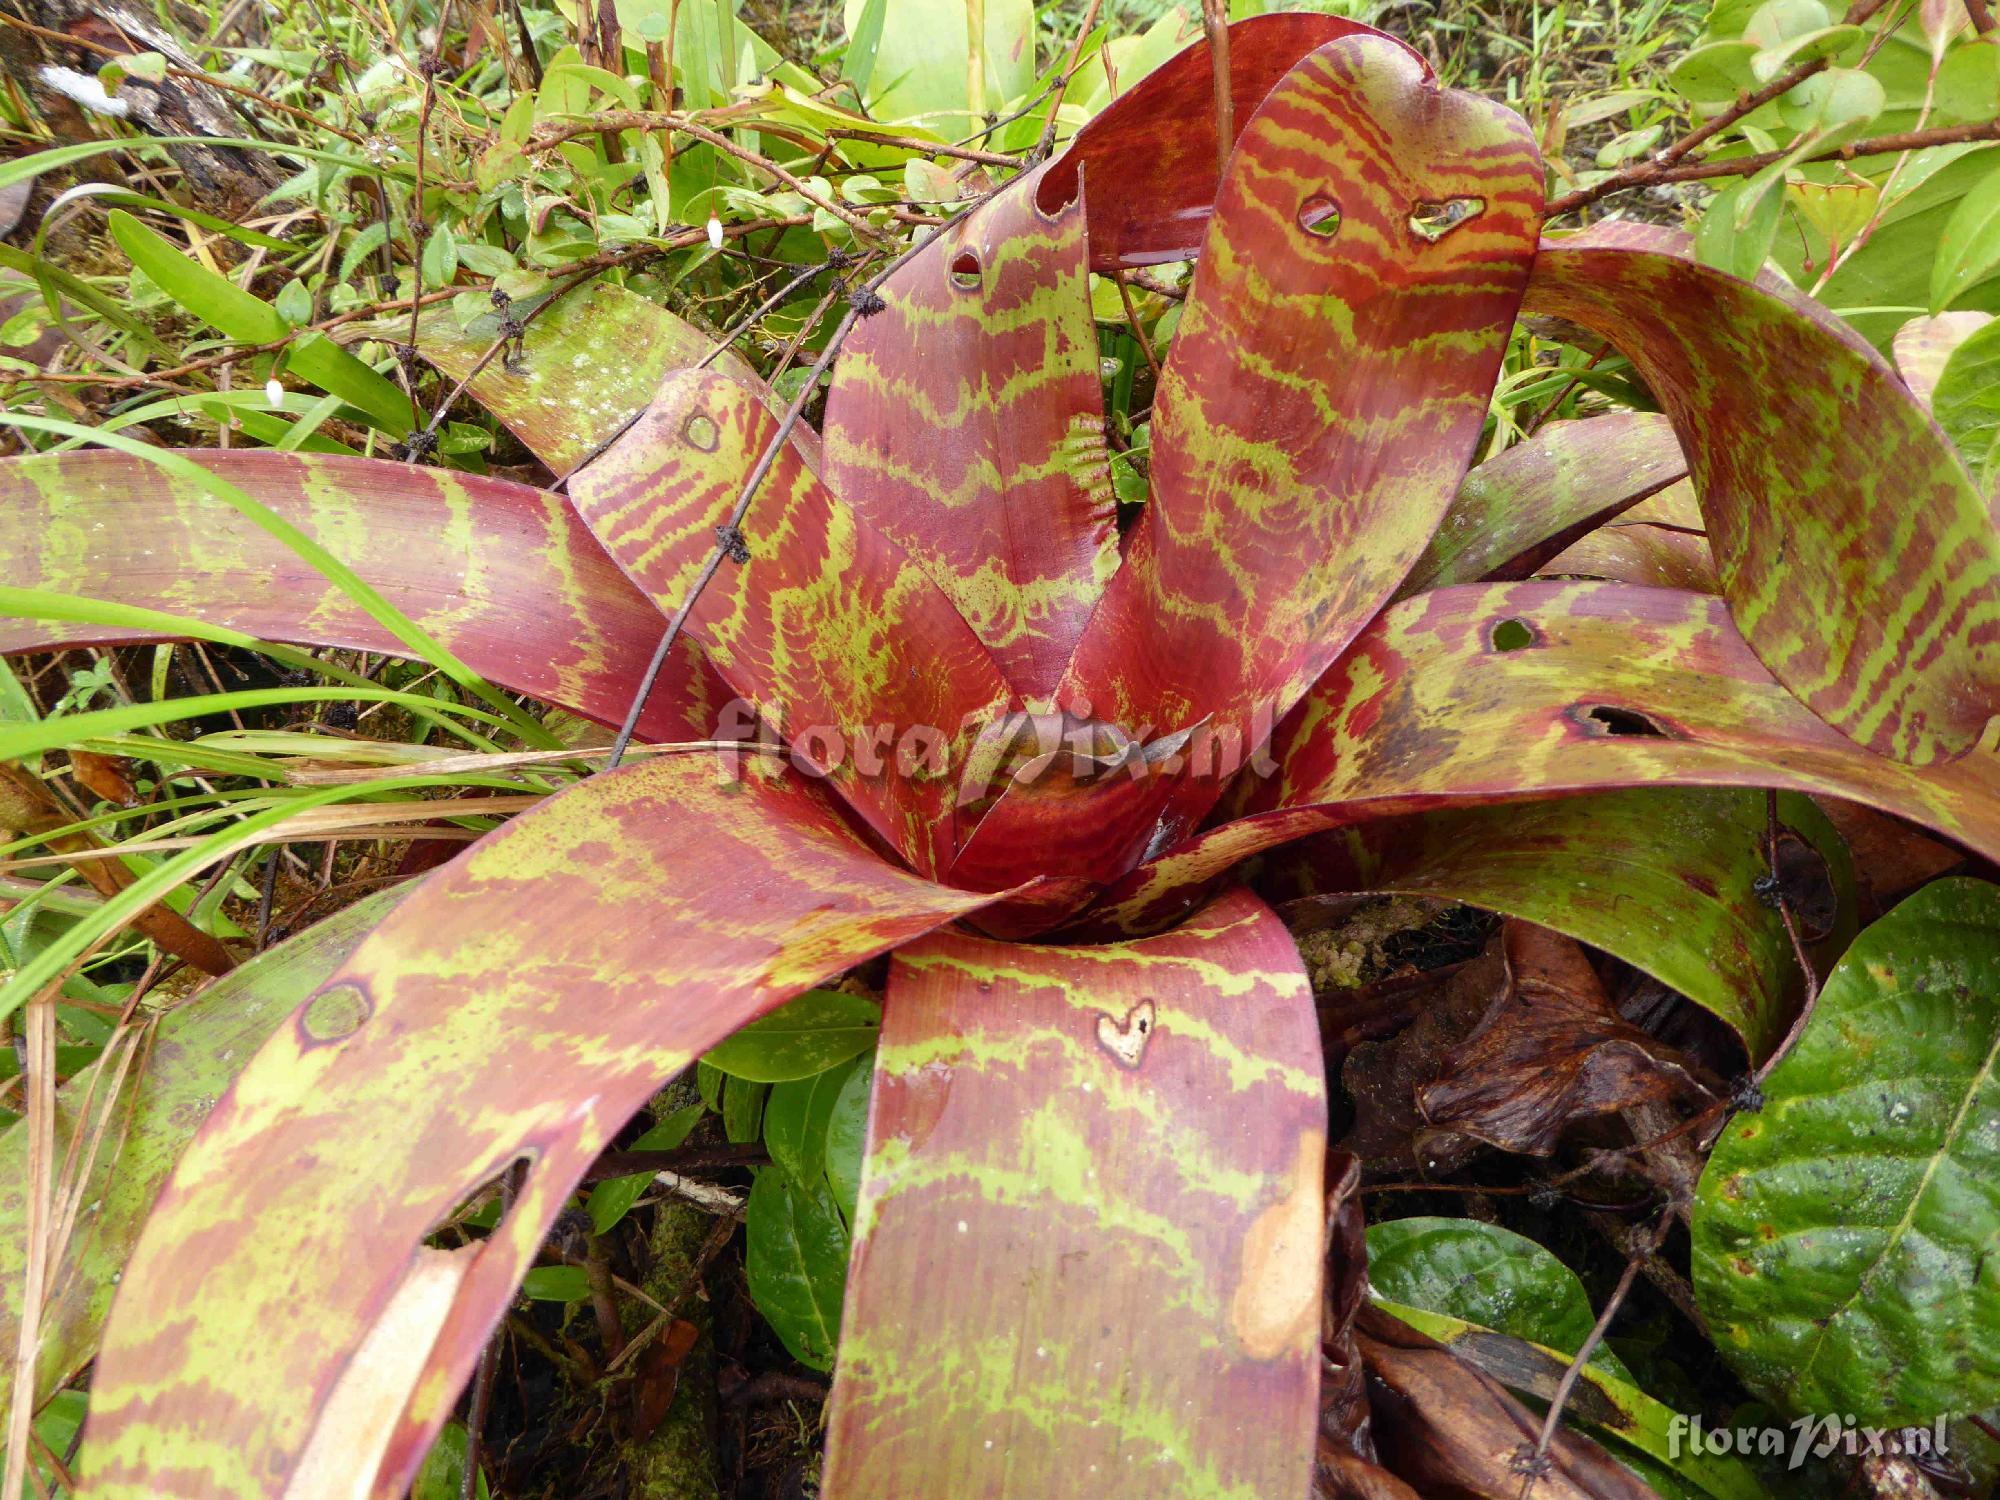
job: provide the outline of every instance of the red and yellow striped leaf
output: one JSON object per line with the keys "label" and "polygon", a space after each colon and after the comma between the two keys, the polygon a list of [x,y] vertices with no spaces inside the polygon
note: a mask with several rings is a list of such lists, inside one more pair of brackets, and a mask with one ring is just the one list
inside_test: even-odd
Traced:
{"label": "red and yellow striped leaf", "polygon": [[[91,1359],[117,1282],[160,1189],[186,1145],[235,1076],[305,994],[317,988],[408,888],[372,895],[253,959],[107,1048],[104,1058],[71,1076],[57,1092],[56,1161],[62,1163],[75,1140],[82,1174],[73,1191],[80,1212],[49,1277],[49,1294],[39,1317],[36,1401],[44,1400]],[[0,1348],[18,1348],[28,1248],[29,1125],[23,1120],[0,1137]],[[0,1406],[11,1396],[15,1364],[0,1360]]]}
{"label": "red and yellow striped leaf", "polygon": [[1667,419],[1651,413],[1615,412],[1591,419],[1556,423],[1470,470],[1428,545],[1399,589],[1400,597],[1456,584],[1527,578],[1577,540],[1640,501],[1685,476],[1687,467]]}
{"label": "red and yellow striped leaf", "polygon": [[1409,599],[1381,615],[1282,728],[1273,745],[1279,774],[1250,786],[1243,818],[1189,839],[1116,883],[1085,921],[1095,930],[1153,931],[1193,907],[1205,886],[1248,856],[1299,837],[1386,816],[1576,792],[1653,785],[1774,787],[1849,799],[1914,821],[1989,857],[2000,857],[2000,758],[1983,752],[1923,769],[1871,754],[1820,720],[1773,680],[1739,635],[1719,598],[1618,584],[1531,582],[1454,588]]}
{"label": "red and yellow striped leaf", "polygon": [[1742,635],[1777,678],[1824,720],[1873,750],[1918,764],[1960,755],[1975,745],[2000,704],[2000,531],[1959,457],[1894,370],[1845,325],[1773,277],[1753,284],[1695,262],[1689,237],[1649,226],[1615,224],[1545,244],[1536,264],[1528,308],[1581,323],[1623,349],[1670,416],[1689,459],[1723,590]]}
{"label": "red and yellow striped leaf", "polygon": [[1325,1112],[1323,1069],[1310,988],[1287,931],[1260,901],[1238,890],[1165,937],[1095,948],[1020,947],[945,933],[898,953],[887,993],[829,1429],[826,1493],[849,1497],[912,1496],[1304,1496],[1309,1484],[1317,1409]]}
{"label": "red and yellow striped leaf", "polygon": [[[485,679],[607,723],[620,722],[665,624],[649,601],[626,581],[560,497],[519,484],[384,461],[260,451],[207,451],[188,454],[321,544]],[[299,556],[202,489],[125,454],[85,451],[0,461],[0,556],[8,560],[7,584],[158,610],[276,641],[407,654],[408,648]],[[639,729],[649,739],[699,739],[713,733],[719,683],[690,648],[664,672]],[[0,652],[167,637],[166,633],[0,615]]]}
{"label": "red and yellow striped leaf", "polygon": [[[1247,746],[1295,701],[1396,589],[1450,503],[1471,458],[1534,251],[1542,201],[1540,158],[1522,119],[1494,103],[1437,87],[1402,45],[1374,35],[1338,39],[1309,56],[1272,91],[1239,140],[1155,402],[1151,500],[1070,668],[1062,705],[1084,715],[1177,731],[1207,720],[1206,733]],[[1186,824],[1214,797],[1218,781],[1192,781],[1176,817]]]}
{"label": "red and yellow striped leaf", "polygon": [[[522,815],[425,880],[263,1047],[215,1109],[165,1189],[121,1283],[98,1358],[83,1464],[92,1497],[402,1495],[551,1224],[597,1153],[665,1080],[726,1034],[808,986],[976,907],[982,900],[902,874],[867,849],[817,790],[796,778],[721,783],[710,763],[666,757],[594,778]],[[426,1239],[466,1198],[522,1158],[528,1165],[513,1210],[487,1238],[457,1251],[426,1248]]]}
{"label": "red and yellow striped leaf", "polygon": [[826,400],[824,472],[831,489],[925,569],[983,641],[1016,691],[1035,698],[1050,695],[1117,560],[1116,506],[1108,467],[1097,339],[1090,298],[1083,196],[1049,213],[1036,203],[1044,171],[1016,178],[998,197],[942,231],[879,289],[886,307],[862,320],[844,346]]}
{"label": "red and yellow striped leaf", "polygon": [[[1125,91],[1084,127],[1043,177],[1039,201],[1049,211],[1076,196],[1080,178],[1092,201],[1089,229],[1091,269],[1102,271],[1192,258],[1200,251],[1220,182],[1213,65],[1206,39],[1199,40]],[[1239,132],[1272,90],[1301,59],[1327,43],[1348,35],[1385,36],[1373,28],[1337,16],[1282,12],[1243,20],[1228,28],[1232,116]]]}
{"label": "red and yellow striped leaf", "polygon": [[1720,595],[1721,587],[1706,538],[1704,522],[1690,483],[1682,480],[1635,506],[1574,542],[1540,568],[1542,576],[1596,579]]}
{"label": "red and yellow striped leaf", "polygon": [[[726,562],[694,606],[685,628],[705,646],[719,673],[781,729],[799,759],[825,773],[850,804],[921,872],[934,873],[948,861],[959,750],[988,718],[1008,707],[1011,692],[992,657],[943,592],[887,535],[833,495],[787,444],[753,501],[742,528],[749,561]],[[690,371],[669,378],[640,422],[570,481],[572,503],[615,560],[663,612],[671,614],[687,599],[745,483],[778,429],[778,421],[739,385],[717,374]],[[897,767],[898,746],[918,727],[941,734],[943,765]]]}

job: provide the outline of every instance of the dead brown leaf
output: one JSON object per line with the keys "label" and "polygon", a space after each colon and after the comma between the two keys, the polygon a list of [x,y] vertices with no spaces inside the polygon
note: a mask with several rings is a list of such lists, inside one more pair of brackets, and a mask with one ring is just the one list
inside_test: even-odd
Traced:
{"label": "dead brown leaf", "polygon": [[[1497,1382],[1424,1335],[1372,1306],[1361,1309],[1355,1324],[1356,1340],[1367,1370],[1375,1440],[1383,1465],[1425,1500],[1518,1500],[1540,1426],[1538,1419]],[[1585,1436],[1562,1429],[1553,1438],[1532,1492],[1537,1500],[1655,1500],[1654,1493]]]}
{"label": "dead brown leaf", "polygon": [[1571,1123],[1656,1102],[1712,1097],[1694,1063],[1616,1013],[1582,949],[1571,939],[1527,922],[1509,921],[1499,941],[1512,982],[1435,1075],[1418,1086],[1415,1101],[1430,1129],[1420,1139],[1425,1161],[1464,1147],[1454,1144],[1469,1139],[1521,1154],[1548,1155]]}

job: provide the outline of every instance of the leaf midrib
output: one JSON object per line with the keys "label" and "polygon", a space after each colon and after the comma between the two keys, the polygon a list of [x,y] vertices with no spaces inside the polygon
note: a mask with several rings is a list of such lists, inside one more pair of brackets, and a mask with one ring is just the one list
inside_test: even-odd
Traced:
{"label": "leaf midrib", "polygon": [[1800,1372],[1801,1385],[1810,1378],[1818,1358],[1826,1347],[1833,1328],[1852,1311],[1866,1289],[1870,1279],[1899,1246],[1911,1228],[1917,1210],[1929,1188],[1939,1163],[1949,1156],[1971,1112],[1973,1102],[1991,1080],[2000,1057],[2000,1028],[1996,1028],[1994,1039],[1983,1062],[1970,1079],[1958,1109],[1909,1200],[1909,1204],[1877,1254],[1857,1278],[1854,1291],[1815,1332],[1806,1361]]}

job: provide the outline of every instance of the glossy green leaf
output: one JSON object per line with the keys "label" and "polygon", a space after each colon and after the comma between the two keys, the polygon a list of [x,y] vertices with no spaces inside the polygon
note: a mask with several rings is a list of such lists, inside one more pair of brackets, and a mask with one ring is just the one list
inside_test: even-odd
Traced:
{"label": "glossy green leaf", "polygon": [[[864,1169],[867,1125],[874,1072],[873,1066],[861,1066],[845,1078],[826,1122],[823,1163],[826,1176],[848,1224],[853,1224],[857,1212],[859,1191]],[[864,1061],[872,1064],[872,1056]]]}
{"label": "glossy green leaf", "polygon": [[747,1026],[705,1054],[706,1063],[735,1078],[770,1084],[810,1078],[874,1046],[880,1027],[880,1004],[866,996],[839,990],[812,990]]}
{"label": "glossy green leaf", "polygon": [[761,1134],[764,1105],[770,1088],[768,1084],[725,1075],[721,1095],[721,1113],[726,1137],[731,1143],[746,1144],[757,1140]]}
{"label": "glossy green leaf", "polygon": [[1667,76],[1676,89],[1698,104],[1714,106],[1732,103],[1740,95],[1752,90],[1756,83],[1751,62],[1761,50],[1756,43],[1737,39],[1727,39],[1707,43],[1690,50],[1671,67]]}
{"label": "glossy green leaf", "polygon": [[[911,118],[956,137],[970,132],[972,115],[1004,112],[1004,106],[1026,94],[1034,76],[1036,30],[1031,0],[988,0],[976,13],[956,0],[888,0],[883,7],[867,97],[871,114],[878,119]],[[847,0],[843,17],[850,36],[856,36],[863,22],[869,0]],[[983,15],[983,32],[976,55],[968,46],[968,15]]]}
{"label": "glossy green leaf", "polygon": [[[441,1431],[411,1489],[410,1500],[461,1500],[469,1442],[466,1427],[454,1421]],[[483,1468],[476,1478],[476,1494],[479,1500],[488,1500],[490,1490]]]}
{"label": "glossy green leaf", "polygon": [[[638,1201],[653,1180],[653,1173],[641,1172],[603,1180],[593,1188],[586,1204],[594,1232],[601,1235],[615,1227]],[[676,1111],[634,1140],[627,1149],[635,1151],[666,1151],[676,1149],[706,1113],[706,1107],[698,1102]]]}
{"label": "glossy green leaf", "polygon": [[588,1273],[585,1267],[566,1265],[539,1267],[529,1270],[523,1278],[521,1290],[531,1300],[571,1303],[585,1301],[590,1295]]}
{"label": "glossy green leaf", "polygon": [[1704,210],[1695,238],[1696,253],[1702,263],[1745,279],[1753,279],[1761,269],[1775,239],[1785,202],[1781,181],[1752,179],[1726,187]]}
{"label": "glossy green leaf", "polygon": [[745,1275],[752,1298],[792,1355],[802,1363],[820,1370],[831,1370],[839,1332],[849,1249],[848,1231],[823,1178],[799,1184],[785,1171],[760,1169],[746,1205]]}
{"label": "glossy green leaf", "polygon": [[1990,322],[1964,338],[1947,358],[1932,395],[1932,413],[1959,451],[1978,482],[1988,494],[2000,493],[2000,322]]}
{"label": "glossy green leaf", "polygon": [[1765,1108],[1736,1116],[1717,1144],[1701,1179],[1692,1221],[1694,1286],[1719,1348],[1752,1388],[1791,1412],[1845,1414],[1864,1424],[1896,1426],[1984,1408],[2000,1397],[2000,1085],[2000,887],[1965,878],[1930,884],[1860,935],[1831,975],[1796,1046],[1764,1082]]}
{"label": "glossy green leaf", "polygon": [[1930,310],[1934,315],[1954,303],[1964,292],[2000,266],[2000,172],[1991,173],[1964,195],[1945,223],[1932,269],[1930,287]]}
{"label": "glossy green leaf", "polygon": [[865,1069],[867,1058],[852,1059],[811,1077],[775,1085],[768,1096],[764,1120],[764,1141],[774,1163],[789,1173],[795,1182],[806,1182],[825,1174],[829,1123],[843,1086],[858,1066]]}
{"label": "glossy green leaf", "polygon": [[[1415,1217],[1375,1223],[1366,1230],[1370,1291],[1380,1299],[1454,1317],[1521,1339],[1572,1354],[1583,1345],[1597,1318],[1577,1275],[1543,1246],[1506,1228],[1468,1219]],[[1593,1353],[1591,1362],[1630,1380],[1616,1356],[1603,1344]]]}

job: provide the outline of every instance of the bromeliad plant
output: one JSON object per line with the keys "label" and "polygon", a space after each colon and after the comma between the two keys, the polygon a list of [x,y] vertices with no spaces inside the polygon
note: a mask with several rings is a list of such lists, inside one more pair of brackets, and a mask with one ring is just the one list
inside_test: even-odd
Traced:
{"label": "bromeliad plant", "polygon": [[[1359,881],[1476,900],[1598,944],[1696,997],[1768,1059],[1797,1013],[1803,982],[1783,917],[1754,898],[1766,868],[1765,787],[1856,800],[2000,857],[2000,771],[1977,743],[2000,703],[2000,534],[1963,464],[1888,364],[1784,284],[1703,268],[1678,234],[1623,225],[1542,241],[1542,166],[1525,123],[1498,105],[1440,88],[1403,44],[1340,19],[1282,15],[1231,32],[1233,147],[1219,170],[1208,52],[1196,47],[1123,96],[1054,161],[1002,187],[858,300],[815,445],[745,370],[685,368],[558,495],[418,466],[276,453],[205,454],[162,477],[128,454],[82,453],[10,463],[0,527],[42,591],[16,605],[94,623],[9,623],[2,647],[186,633],[403,649],[613,723],[669,616],[685,624],[639,727],[643,742],[705,741],[749,712],[790,755],[655,754],[554,795],[284,969],[284,984],[317,983],[215,1102],[139,1233],[102,1334],[81,1463],[90,1496],[401,1494],[584,1171],[666,1079],[751,1019],[875,954],[892,953],[832,1408],[825,1486],[831,1494],[1305,1493],[1317,1421],[1326,1099],[1311,990],[1286,928],[1230,871],[1276,845],[1345,828]],[[1089,276],[1200,255],[1152,411],[1151,499],[1121,536],[1108,468]],[[1622,349],[1666,412],[1554,428],[1466,477],[1518,313],[1563,319]],[[1523,581],[1575,537],[1679,477],[1684,453],[1712,550],[1714,594],[1606,581]],[[80,1365],[110,1287],[55,1305],[43,1377]],[[467,1197],[507,1176],[511,1207],[483,1240],[443,1250],[430,1237]],[[371,583],[364,611],[311,566],[321,545]],[[267,531],[197,544],[219,496]],[[1803,798],[1785,798],[1787,825],[1831,843]]]}

